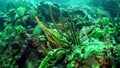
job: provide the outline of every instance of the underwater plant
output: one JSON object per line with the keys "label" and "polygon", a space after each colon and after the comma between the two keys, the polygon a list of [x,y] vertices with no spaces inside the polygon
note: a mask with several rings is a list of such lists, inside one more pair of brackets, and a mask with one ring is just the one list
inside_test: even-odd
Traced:
{"label": "underwater plant", "polygon": [[[50,43],[51,42],[55,44],[55,45],[59,45],[60,47],[53,49],[49,52],[48,52],[46,56],[42,61],[39,67],[40,68],[48,68],[49,66],[52,67],[56,64],[59,59],[60,61],[60,58],[56,58],[58,57],[62,57],[61,58],[64,56],[66,56],[67,57],[68,55],[67,61],[70,62],[65,66],[68,68],[75,68],[79,66],[76,66],[76,63],[79,62],[79,63],[83,61],[82,60],[88,59],[89,57],[96,56],[104,56],[105,52],[104,54],[105,50],[104,50],[106,46],[101,42],[96,40],[97,39],[92,38],[94,39],[90,39],[91,41],[91,42],[86,40],[85,42],[81,43],[79,42],[81,42],[76,35],[77,34],[72,31],[74,30],[71,30],[73,34],[72,36],[73,40],[71,40],[68,42],[69,39],[67,38],[64,40],[61,39],[65,36],[61,37],[59,37],[59,34],[61,33],[57,33],[57,36],[55,35],[56,33],[46,27],[42,24],[43,23],[39,21],[38,17],[35,17],[36,21],[40,26],[44,32],[46,36]],[[57,59],[56,61],[55,59],[53,63],[51,62],[53,61],[52,58]],[[53,56],[56,54],[57,54],[59,55],[56,55],[56,57]],[[45,64],[48,64],[48,66],[45,66]],[[63,54],[58,54],[59,53],[62,52],[62,53]],[[85,50],[84,51],[84,52],[81,51]],[[60,48],[60,52],[59,51]]]}
{"label": "underwater plant", "polygon": [[119,64],[120,60],[120,45],[117,45],[114,49],[114,55],[115,53],[114,59],[117,61],[114,63]]}
{"label": "underwater plant", "polygon": [[17,12],[19,16],[23,16],[26,10],[25,7],[18,7],[17,10]]}
{"label": "underwater plant", "polygon": [[[17,4],[15,7],[13,3],[12,5],[13,0],[10,0],[11,3],[7,2],[9,4],[7,8],[8,11],[0,11],[0,64],[0,68],[119,68],[120,66],[120,23],[119,12],[116,12],[118,15],[114,18],[110,16],[111,13],[108,6],[108,10],[104,10],[104,7],[101,6],[97,7],[92,7],[96,5],[91,6],[87,5],[82,6],[78,6],[74,5],[77,3],[72,4],[75,6],[69,6],[65,4],[64,5],[60,5],[56,3],[47,2],[42,0],[39,4],[34,4],[37,2],[28,1],[24,0],[20,3],[19,7]],[[97,5],[103,5],[112,2],[110,0],[104,1],[105,2],[104,4],[103,0]],[[27,2],[31,2],[28,6]],[[101,1],[94,1],[96,3]],[[115,0],[114,2],[118,2],[119,1]],[[4,7],[2,6],[1,5],[0,9]],[[75,1],[78,2],[80,1]],[[113,8],[116,9],[118,8]]]}
{"label": "underwater plant", "polygon": [[104,36],[104,31],[98,27],[99,28],[95,28],[90,35],[91,37],[98,38],[103,38]]}
{"label": "underwater plant", "polygon": [[40,35],[39,38],[40,41],[45,41],[46,40],[44,35]]}

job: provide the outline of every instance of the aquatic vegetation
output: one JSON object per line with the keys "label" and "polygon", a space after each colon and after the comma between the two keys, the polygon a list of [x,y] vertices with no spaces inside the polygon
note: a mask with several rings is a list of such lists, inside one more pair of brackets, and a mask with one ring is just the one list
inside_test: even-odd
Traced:
{"label": "aquatic vegetation", "polygon": [[[49,31],[42,23],[42,21],[41,23],[37,17],[35,17],[35,18],[37,22],[41,27],[45,33],[46,33],[46,36],[49,41],[55,44],[63,47],[66,46],[67,42],[68,44],[67,39],[65,40],[60,37],[59,37],[59,34],[57,34],[58,36],[54,35],[56,34],[52,34],[56,32]],[[52,39],[48,36],[50,36],[54,39]],[[41,68],[41,66],[42,66],[44,65],[40,65],[40,67]],[[51,34],[49,35],[47,35],[47,34]],[[45,63],[45,61],[42,62]],[[56,60],[55,62],[57,62]],[[61,38],[61,39],[60,40],[60,38]],[[67,46],[68,46],[68,45],[67,44]],[[49,55],[49,54],[48,53],[48,55]],[[59,55],[58,54],[58,56],[59,56]],[[61,56],[62,58],[62,55]],[[45,56],[45,58],[46,58],[46,57]],[[58,58],[58,60],[59,60],[59,59]],[[51,59],[51,61],[52,61],[52,60]]]}
{"label": "aquatic vegetation", "polygon": [[16,33],[21,34],[22,33],[26,33],[25,28],[24,27],[20,25],[21,26],[17,26],[14,28],[16,31]]}
{"label": "aquatic vegetation", "polygon": [[19,16],[23,16],[26,10],[25,7],[18,7],[17,10],[17,12]]}
{"label": "aquatic vegetation", "polygon": [[[69,2],[70,1],[55,1],[58,3],[52,3],[54,2],[50,0],[44,1],[39,0],[36,2],[37,1],[28,0],[24,0],[20,1],[16,0],[15,1],[9,0],[3,4],[5,4],[6,5],[0,7],[0,68],[119,68],[120,62],[120,20],[119,16],[120,16],[119,12],[120,6],[119,8],[120,1],[116,0],[98,1],[97,0],[93,2],[93,0],[80,1],[76,1],[72,0]],[[0,3],[4,3],[2,2],[4,1],[0,0]],[[115,12],[113,14],[113,11],[117,11]],[[113,2],[113,6],[112,4],[111,2]],[[74,4],[72,3],[71,2],[74,2]],[[98,3],[98,5],[95,4]]]}
{"label": "aquatic vegetation", "polygon": [[[67,56],[68,54],[68,59],[66,60],[70,63],[67,64],[67,68],[72,68],[72,67],[76,68],[76,61],[77,61],[81,62],[83,59],[87,59],[91,57],[92,56],[104,56],[105,52],[104,54],[105,50],[105,45],[102,43],[104,42],[96,41],[96,39],[91,39],[91,42],[87,41],[89,42],[86,41],[82,43],[84,44],[78,44],[77,41],[79,40],[75,39],[75,38],[71,41],[70,42],[72,43],[70,43],[66,41],[66,42],[70,44],[66,46],[69,46],[67,48],[63,48],[65,47],[63,45],[66,43],[62,43],[60,44],[64,50],[65,49],[69,49],[68,53],[63,54]],[[37,17],[35,17],[36,20],[39,25],[40,25],[44,32],[52,35],[53,39],[50,39],[50,37],[46,36],[48,37],[46,38],[51,40],[49,40],[50,42],[55,40],[56,41],[56,38],[57,38],[58,41],[57,41],[59,43],[63,41],[59,41],[61,39],[59,38],[60,37],[55,37],[57,36],[51,33],[53,31],[49,31],[48,28],[45,27],[42,23],[42,21],[41,23]],[[44,61],[47,57],[49,54],[47,55],[46,56],[43,60],[42,63],[46,63],[48,61]],[[45,66],[41,64],[40,63],[40,67],[41,68],[41,66]],[[95,35],[97,35],[100,33],[98,32],[99,33]],[[57,43],[53,43],[56,44],[57,46]],[[83,52],[81,51],[86,50]],[[56,63],[52,64],[55,65],[55,64]],[[61,57],[63,56],[62,54]],[[59,35],[58,33],[57,35]],[[75,37],[74,35],[73,37]],[[97,38],[99,38],[98,36]],[[66,40],[68,40],[67,38]],[[74,40],[78,40],[76,41]],[[57,47],[56,49],[58,49]],[[56,60],[55,62],[57,62]]]}
{"label": "aquatic vegetation", "polygon": [[61,56],[67,52],[67,50],[62,48],[57,48],[59,49],[54,49],[47,54],[47,55],[41,63],[39,67],[37,68],[44,68],[53,67],[57,61],[61,58],[63,57]]}
{"label": "aquatic vegetation", "polygon": [[[2,32],[2,36],[0,37],[0,41],[3,43],[0,43],[0,50],[1,48],[0,52],[0,56],[2,60],[1,62],[4,63],[2,61],[6,62],[2,65],[1,64],[1,68],[3,66],[7,66],[8,64],[8,67],[10,63],[10,66],[14,67],[15,61],[19,59],[20,58],[20,54],[19,57],[17,53],[17,56],[15,55],[19,50],[20,49],[19,42],[21,45],[24,40],[22,39],[25,39],[26,35],[26,31],[24,27],[20,26],[15,26],[13,27],[12,25],[8,24],[7,25],[3,31]],[[12,52],[9,50],[13,49]],[[12,57],[13,53],[14,55],[12,59]],[[5,60],[8,58],[10,60]],[[8,48],[12,47],[11,48],[11,49]],[[10,58],[7,57],[8,55],[9,57]],[[7,62],[9,63],[6,63]]]}
{"label": "aquatic vegetation", "polygon": [[114,63],[118,64],[120,61],[120,45],[117,45],[114,49],[114,55],[115,53],[114,59],[117,61]]}
{"label": "aquatic vegetation", "polygon": [[90,35],[91,37],[98,38],[103,38],[104,36],[104,31],[98,27],[97,29],[96,27]]}
{"label": "aquatic vegetation", "polygon": [[103,23],[101,24],[105,26],[109,24],[110,24],[110,22],[109,18],[105,17],[103,17],[100,21],[102,21],[99,23]]}
{"label": "aquatic vegetation", "polygon": [[[53,43],[59,45],[59,46],[66,46],[67,44],[66,43],[67,43],[67,40],[65,40],[65,38],[62,37],[62,38],[58,38],[60,35],[55,33],[53,30],[50,30],[48,29],[42,24],[42,22],[39,21],[39,19],[36,17],[35,18],[37,23],[39,24],[43,30],[48,40]],[[52,37],[50,38],[50,36]],[[51,39],[51,38],[53,38]],[[54,39],[52,40],[52,39]]]}
{"label": "aquatic vegetation", "polygon": [[39,38],[40,41],[45,41],[46,40],[44,35],[40,35]]}
{"label": "aquatic vegetation", "polygon": [[89,39],[83,42],[84,46],[85,46],[85,50],[84,59],[87,59],[91,56],[95,55],[100,56],[104,56],[105,54],[105,47],[106,47],[103,42],[102,42],[97,39],[92,38],[90,39]]}
{"label": "aquatic vegetation", "polygon": [[[107,34],[111,35],[114,34],[115,30],[115,29],[108,26],[107,26],[109,22],[109,19],[108,18],[104,18],[101,20],[100,20],[104,26],[105,28],[103,29],[99,27],[93,27],[93,28],[92,32],[87,36],[91,37],[95,37],[94,38],[82,41],[80,39],[84,38],[83,37],[79,38],[79,35],[82,33],[78,34],[79,32],[78,30],[77,33],[73,22],[71,18],[70,17],[70,21],[68,21],[70,29],[71,30],[67,31],[67,33],[61,33],[61,31],[57,28],[56,28],[56,24],[53,16],[52,13],[51,7],[49,7],[51,19],[53,21],[55,28],[55,29],[49,29],[42,24],[38,18],[39,17],[35,17],[36,21],[40,26],[44,32],[47,38],[50,42],[54,43],[54,45],[58,45],[61,47],[54,48],[57,49],[61,48],[66,49],[68,49],[68,53],[67,51],[66,53],[61,55],[62,58],[63,56],[67,57],[66,61],[68,62],[66,65],[67,68],[75,68],[79,67],[79,66],[83,60],[84,60],[94,57],[98,56],[103,57],[104,57],[103,61],[105,58],[105,54],[106,50],[105,50],[107,46],[105,45],[103,41],[102,41],[97,40],[103,38],[107,39],[104,36]],[[46,57],[47,59],[49,55],[48,53],[43,59],[40,65],[39,68],[43,67],[46,68],[44,64],[41,64],[44,63],[49,63],[47,62],[52,61],[54,60],[50,59],[46,61],[45,62]],[[92,68],[96,67],[100,68],[100,64],[98,63],[96,63],[95,66],[91,64],[94,67]],[[53,62],[51,65],[51,67],[55,67],[54,66],[57,62],[56,60],[54,64]],[[102,63],[103,66],[104,64],[104,62],[100,62]],[[63,37],[66,40],[62,40]],[[52,52],[54,49],[51,49]],[[57,59],[60,60],[60,59],[61,58]],[[94,61],[97,62],[99,61]],[[110,61],[113,62],[115,61]],[[65,36],[63,35],[65,34]],[[58,54],[57,56],[59,56]],[[110,56],[112,56],[111,54]],[[72,40],[69,40],[70,39]]]}

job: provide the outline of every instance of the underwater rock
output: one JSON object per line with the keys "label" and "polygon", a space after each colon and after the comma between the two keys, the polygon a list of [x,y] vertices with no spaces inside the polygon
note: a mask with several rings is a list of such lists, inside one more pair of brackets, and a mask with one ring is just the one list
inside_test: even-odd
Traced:
{"label": "underwater rock", "polygon": [[92,20],[90,21],[97,19],[97,18],[106,17],[110,17],[110,14],[108,12],[96,7],[82,6],[84,7],[72,8],[71,12],[72,10],[72,13],[76,15],[77,14],[79,14],[83,17],[85,17],[85,19]]}
{"label": "underwater rock", "polygon": [[4,5],[6,9],[6,11],[12,8],[12,9],[15,8],[16,8],[16,6],[13,1],[9,0],[10,1],[4,1],[7,3]]}
{"label": "underwater rock", "polygon": [[7,15],[8,15],[10,19],[14,19],[16,14],[16,9],[10,9],[9,11],[8,9]]}
{"label": "underwater rock", "polygon": [[[103,42],[99,40],[94,38],[89,38],[91,39],[88,39],[85,41],[83,43],[85,47],[84,59],[87,59],[89,57],[94,55],[95,56],[95,55],[102,56],[105,54],[105,46]],[[92,54],[93,54],[93,55],[92,55]]]}
{"label": "underwater rock", "polygon": [[[46,21],[53,21],[51,19],[51,15],[53,15],[53,16],[56,22],[59,18],[60,12],[60,8],[58,4],[57,3],[53,3],[44,1],[42,3],[41,1],[39,5],[38,6],[38,13],[41,13],[41,16],[45,18]],[[51,14],[51,13],[52,13],[53,14]]]}
{"label": "underwater rock", "polygon": [[18,16],[18,18],[14,20],[14,25],[21,25],[27,28],[27,26],[35,27],[36,26],[36,22],[35,24],[33,17],[30,15],[26,15],[21,17]]}
{"label": "underwater rock", "polygon": [[42,30],[40,26],[38,25],[36,25],[33,31],[33,34],[37,35],[35,34],[41,34]]}
{"label": "underwater rock", "polygon": [[0,30],[4,29],[4,22],[9,21],[10,21],[9,17],[4,13],[1,11],[0,12]]}
{"label": "underwater rock", "polygon": [[106,11],[108,11],[111,17],[115,17],[118,16],[120,10],[119,3],[120,5],[120,1],[118,0],[99,0],[93,1],[95,0],[90,0],[89,3],[89,5],[100,8],[102,8]]}
{"label": "underwater rock", "polygon": [[25,14],[26,8],[24,7],[18,7],[17,10],[17,12],[19,16],[23,16]]}

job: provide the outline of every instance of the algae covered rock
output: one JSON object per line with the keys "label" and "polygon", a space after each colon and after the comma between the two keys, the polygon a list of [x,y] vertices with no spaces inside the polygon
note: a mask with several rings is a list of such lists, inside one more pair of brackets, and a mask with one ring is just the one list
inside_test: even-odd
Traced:
{"label": "algae covered rock", "polygon": [[42,32],[42,30],[40,26],[38,25],[36,25],[33,31],[33,34],[37,35],[35,34],[41,34]]}
{"label": "algae covered rock", "polygon": [[19,16],[23,16],[25,14],[26,8],[24,7],[18,7],[17,10],[17,12]]}
{"label": "algae covered rock", "polygon": [[106,47],[103,42],[102,42],[97,39],[92,38],[90,39],[89,39],[83,42],[83,43],[85,46],[84,59],[87,59],[92,56],[103,56],[105,53],[105,47]]}
{"label": "algae covered rock", "polygon": [[96,38],[103,38],[104,36],[104,31],[103,30],[99,28],[95,28],[91,33],[90,36]]}

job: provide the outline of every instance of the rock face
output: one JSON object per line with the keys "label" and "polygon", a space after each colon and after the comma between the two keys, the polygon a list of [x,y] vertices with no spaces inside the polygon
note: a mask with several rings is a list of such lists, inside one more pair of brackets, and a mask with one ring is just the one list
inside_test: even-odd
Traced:
{"label": "rock face", "polygon": [[60,8],[58,4],[56,3],[44,2],[40,2],[39,6],[38,7],[38,13],[41,13],[41,16],[44,17],[45,20],[47,21],[51,21],[51,12],[56,22],[58,20],[60,13]]}
{"label": "rock face", "polygon": [[102,9],[95,7],[83,6],[84,7],[71,8],[70,11],[73,12],[71,13],[75,15],[73,16],[79,15],[85,18],[86,19],[90,20],[94,20],[98,18],[106,17],[110,17],[110,14],[106,11],[105,11]]}
{"label": "rock face", "polygon": [[120,6],[119,8],[120,1],[118,0],[95,0],[97,1],[92,0],[88,3],[91,5],[95,7],[97,7],[102,8],[110,13],[111,17],[115,17],[120,14],[119,13],[118,11],[120,11]]}

